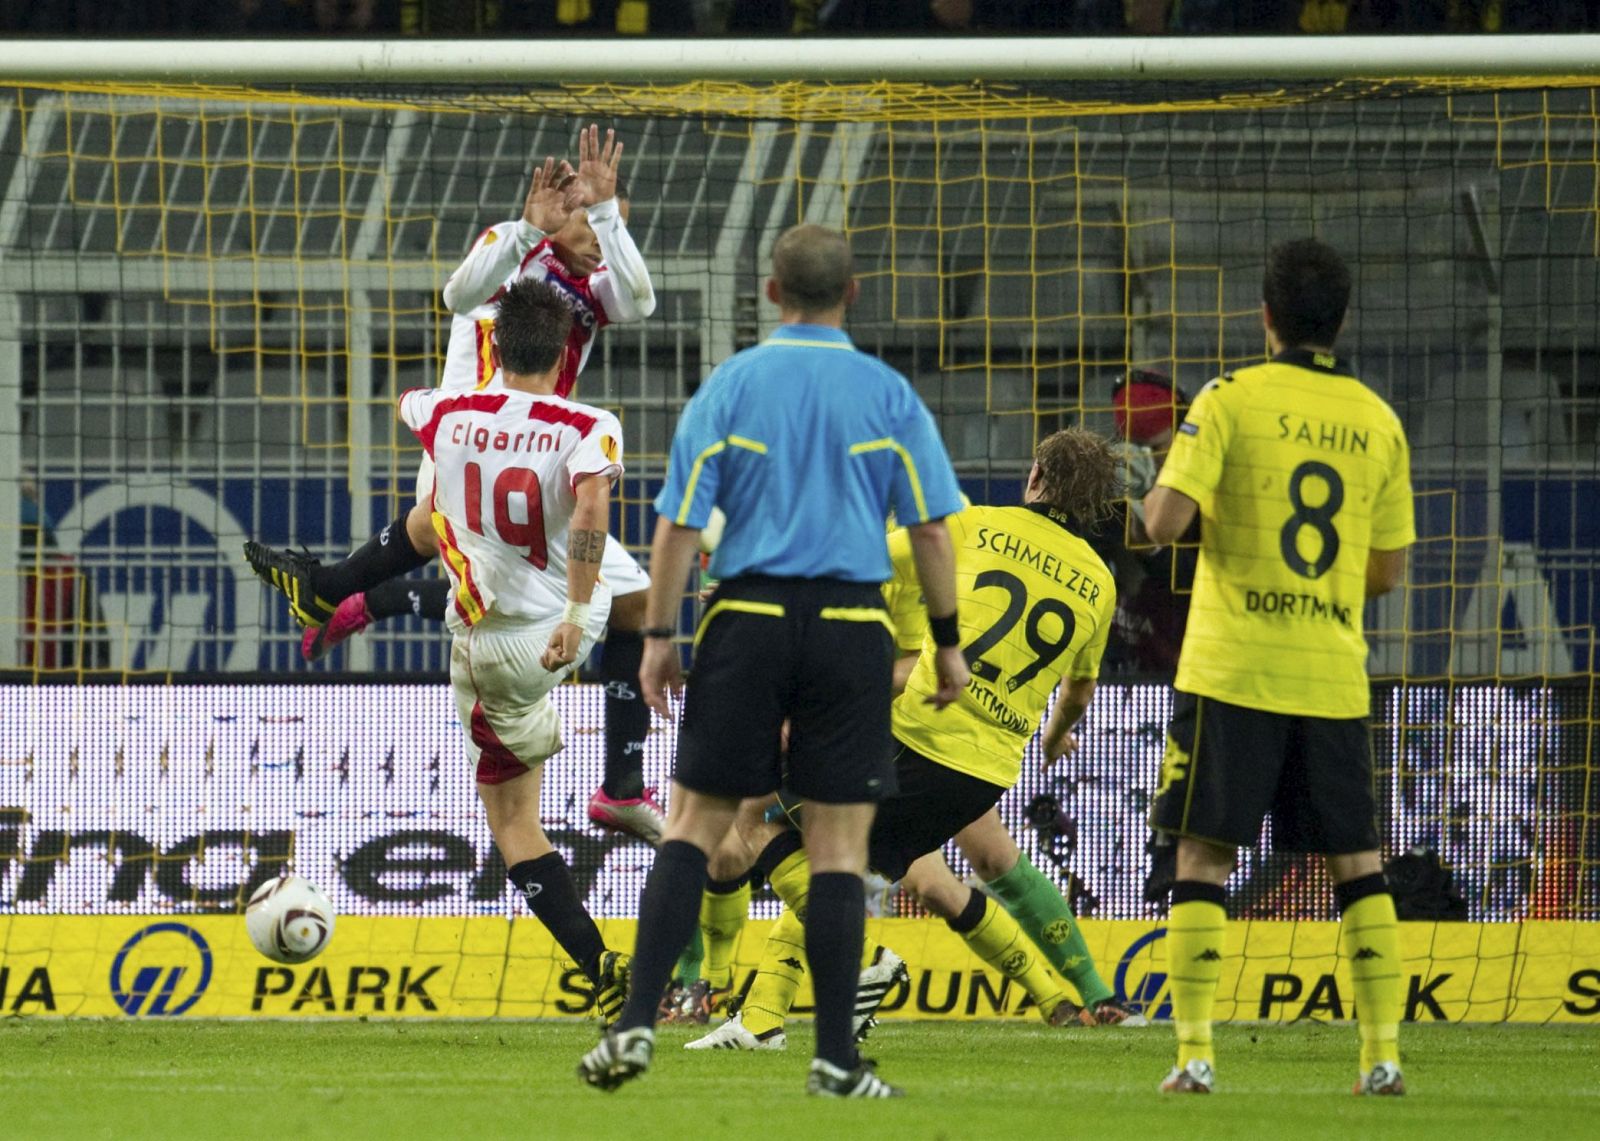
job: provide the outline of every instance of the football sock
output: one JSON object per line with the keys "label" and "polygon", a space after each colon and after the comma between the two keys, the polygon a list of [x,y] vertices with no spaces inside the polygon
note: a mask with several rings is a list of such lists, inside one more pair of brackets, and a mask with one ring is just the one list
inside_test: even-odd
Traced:
{"label": "football sock", "polygon": [[783,1026],[806,972],[805,935],[803,924],[794,912],[786,907],[769,933],[759,967],[741,1008],[741,1021],[746,1030],[759,1035]]}
{"label": "football sock", "polygon": [[1047,1020],[1059,1004],[1068,997],[1062,982],[1049,968],[1038,949],[1006,910],[980,892],[972,891],[967,904],[961,914],[947,922],[977,955],[1007,978],[1017,980],[1037,1004],[1041,1016]]}
{"label": "football sock", "polygon": [[640,902],[635,951],[631,966],[631,980],[627,1002],[617,1024],[619,1031],[653,1027],[661,998],[676,961],[693,936],[697,923],[699,903],[706,879],[707,855],[692,844],[677,840],[664,842],[658,850]]}
{"label": "football sock", "polygon": [[368,590],[389,579],[399,577],[430,562],[432,556],[419,554],[414,548],[407,533],[405,513],[349,555],[338,562],[317,567],[312,573],[312,585],[317,596],[335,605],[351,594]]}
{"label": "football sock", "polygon": [[1054,883],[1023,855],[1012,869],[986,885],[999,900],[1005,909],[1043,952],[1054,968],[1074,986],[1085,1006],[1090,1007],[1115,995],[1101,977],[1068,904]]}
{"label": "football sock", "polygon": [[776,895],[797,914],[802,923],[806,923],[808,912],[808,896],[813,880],[807,855],[803,849],[796,849],[781,859],[768,873],[768,879]]}
{"label": "football sock", "polygon": [[626,800],[640,798],[644,789],[643,765],[645,744],[650,728],[650,712],[642,697],[639,678],[643,647],[643,636],[636,631],[610,629],[605,638],[600,674],[604,689],[605,735],[605,767],[602,789],[611,799]]}
{"label": "football sock", "polygon": [[1168,969],[1174,1020],[1178,1041],[1178,1067],[1183,1067],[1193,1060],[1213,1063],[1212,1020],[1215,996],[1221,973],[1226,917],[1224,907],[1226,892],[1222,886],[1181,879],[1174,883],[1166,940]]}
{"label": "football sock", "polygon": [[853,1035],[853,1017],[865,920],[865,892],[862,877],[846,872],[813,873],[810,883],[808,911],[805,922],[805,943],[815,997],[815,1057],[848,1071],[859,1063]]}
{"label": "football sock", "polygon": [[1342,914],[1341,949],[1349,964],[1356,997],[1356,1014],[1361,1043],[1360,1064],[1363,1074],[1382,1061],[1399,1065],[1398,1028],[1402,1011],[1402,976],[1397,921],[1393,898],[1381,872],[1336,885],[1335,892]]}
{"label": "football sock", "polygon": [[593,919],[583,906],[566,863],[559,853],[552,852],[536,859],[519,862],[508,870],[508,877],[523,895],[531,911],[551,933],[555,940],[592,982],[598,980],[600,959],[605,950],[603,938]]}
{"label": "football sock", "polygon": [[673,976],[674,981],[684,986],[689,986],[702,977],[701,973],[704,954],[704,946],[700,931],[696,929],[688,945],[679,957]]}
{"label": "football sock", "polygon": [[749,878],[742,877],[735,881],[709,881],[702,897],[699,919],[699,930],[705,945],[704,976],[713,989],[724,990],[731,988],[733,973],[733,959],[748,913],[751,894]]}
{"label": "football sock", "polygon": [[445,618],[450,594],[450,582],[446,579],[428,579],[422,580],[394,579],[379,584],[364,591],[368,615],[374,621],[411,615],[442,622]]}

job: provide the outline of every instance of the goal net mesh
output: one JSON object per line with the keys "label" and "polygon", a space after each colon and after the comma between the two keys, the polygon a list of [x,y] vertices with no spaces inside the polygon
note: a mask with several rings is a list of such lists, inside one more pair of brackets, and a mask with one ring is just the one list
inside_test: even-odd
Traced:
{"label": "goal net mesh", "polygon": [[[1217,373],[1264,356],[1259,281],[1271,242],[1314,232],[1346,254],[1357,285],[1341,349],[1400,413],[1412,442],[1420,534],[1404,588],[1369,608],[1374,736],[1389,852],[1421,845],[1440,853],[1475,920],[1600,920],[1600,781],[1595,780],[1595,635],[1600,534],[1600,114],[1593,86],[1543,82],[1240,84],[741,84],[242,88],[85,83],[0,90],[0,666],[9,670],[0,738],[0,914],[225,910],[291,859],[356,914],[517,915],[475,804],[441,687],[448,636],[417,618],[384,624],[307,667],[287,611],[241,561],[245,537],[337,558],[409,505],[419,450],[392,413],[399,392],[436,383],[449,324],[439,287],[481,228],[517,215],[534,162],[573,153],[579,124],[614,125],[624,143],[631,221],[661,300],[648,321],[602,332],[577,394],[621,415],[630,459],[613,535],[641,555],[676,415],[710,369],[775,325],[760,288],[771,243],[791,223],[820,221],[850,234],[863,287],[848,324],[855,342],[907,374],[936,416],[967,491],[977,502],[1015,502],[1036,440],[1068,423],[1111,431],[1112,383],[1131,367],[1163,371],[1191,394]],[[1169,699],[1159,677],[1111,673],[1084,728],[1080,753],[1047,775],[1031,762],[1003,810],[1026,850],[1095,918],[1145,918],[1146,826]],[[548,777],[550,817],[597,914],[631,915],[649,850],[589,829],[582,810],[602,763],[600,692],[582,684],[562,693],[572,744]],[[1334,917],[1322,871],[1267,847],[1241,865],[1232,899],[1239,917]],[[671,733],[657,726],[647,764],[656,784],[671,770]]]}

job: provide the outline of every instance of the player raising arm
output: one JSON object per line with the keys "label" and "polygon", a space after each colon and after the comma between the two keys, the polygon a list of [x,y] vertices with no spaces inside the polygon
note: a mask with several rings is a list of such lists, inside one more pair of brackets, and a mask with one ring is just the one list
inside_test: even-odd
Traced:
{"label": "player raising arm", "polygon": [[1155,543],[1172,543],[1200,516],[1201,543],[1191,606],[1177,669],[1174,710],[1151,824],[1179,838],[1167,942],[1178,1059],[1162,1090],[1207,1093],[1213,1088],[1212,1009],[1222,966],[1226,893],[1238,846],[1258,843],[1263,817],[1271,813],[1273,843],[1282,850],[1324,854],[1343,920],[1341,943],[1350,965],[1361,1041],[1359,1094],[1403,1094],[1397,1038],[1401,1009],[1401,966],[1394,904],[1382,872],[1373,789],[1363,611],[1365,600],[1393,589],[1402,578],[1405,550],[1415,539],[1408,445],[1399,418],[1332,350],[1348,305],[1352,278],[1341,257],[1321,241],[1307,239],[1279,244],[1269,253],[1263,287],[1263,320],[1272,359],[1214,380],[1196,397],[1145,505],[1145,529]]}
{"label": "player raising arm", "polygon": [[448,621],[452,633],[451,682],[470,758],[475,762],[478,792],[510,879],[559,944],[595,986],[602,1013],[615,1014],[625,985],[625,957],[609,950],[578,896],[567,866],[542,829],[540,811],[542,764],[562,748],[561,725],[548,693],[586,653],[605,625],[610,593],[598,580],[609,515],[610,486],[622,474],[620,426],[611,414],[554,396],[571,314],[552,286],[525,280],[502,292],[495,326],[503,383],[493,392],[460,394],[415,389],[401,398],[400,415],[436,463],[431,515],[454,591]]}

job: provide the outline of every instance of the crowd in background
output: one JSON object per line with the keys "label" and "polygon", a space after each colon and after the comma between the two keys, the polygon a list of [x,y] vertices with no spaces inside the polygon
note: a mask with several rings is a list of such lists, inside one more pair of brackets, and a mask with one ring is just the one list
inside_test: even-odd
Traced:
{"label": "crowd in background", "polygon": [[25,0],[0,0],[0,32],[108,37],[140,35],[199,36],[327,35],[398,36],[560,35],[763,36],[827,34],[850,35],[1027,34],[1100,35],[1558,32],[1600,30],[1600,0],[56,0],[42,4]]}

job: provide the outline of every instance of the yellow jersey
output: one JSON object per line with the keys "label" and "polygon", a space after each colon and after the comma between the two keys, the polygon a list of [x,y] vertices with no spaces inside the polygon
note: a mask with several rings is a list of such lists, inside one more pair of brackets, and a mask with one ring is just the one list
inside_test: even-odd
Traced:
{"label": "yellow jersey", "polygon": [[[922,653],[891,713],[895,738],[933,761],[1007,789],[1019,778],[1023,753],[1061,678],[1086,679],[1096,677],[1112,623],[1116,594],[1110,571],[1088,543],[1068,529],[1062,516],[1041,505],[997,507],[975,506],[947,519],[955,552],[961,641],[973,678],[955,703],[939,711],[925,701],[937,688],[932,637],[922,619]],[[889,543],[897,593],[888,603],[899,621],[906,595],[921,598],[907,537],[900,533]]]}
{"label": "yellow jersey", "polygon": [[1156,482],[1194,499],[1202,519],[1200,553],[1175,687],[1261,711],[1335,718],[1364,717],[1370,704],[1363,622],[1368,551],[1402,549],[1415,540],[1408,444],[1394,411],[1332,356],[1296,350],[1212,381],[1196,396]]}

